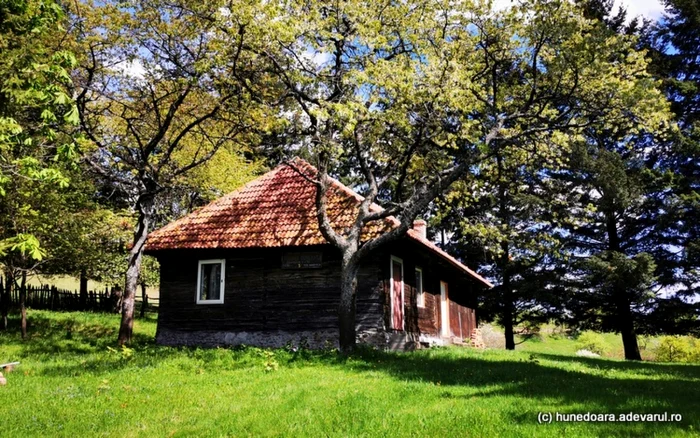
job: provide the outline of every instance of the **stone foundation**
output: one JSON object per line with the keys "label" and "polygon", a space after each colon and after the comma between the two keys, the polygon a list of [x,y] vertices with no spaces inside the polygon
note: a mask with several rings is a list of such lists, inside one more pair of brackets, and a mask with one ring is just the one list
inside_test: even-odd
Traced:
{"label": "stone foundation", "polygon": [[[248,345],[270,348],[278,348],[287,345],[299,346],[304,345],[311,349],[338,348],[338,330],[308,331],[264,331],[236,332],[214,331],[182,331],[159,328],[156,335],[156,342],[161,345],[174,346],[201,346],[206,347]],[[369,345],[382,349],[405,351],[417,349],[423,346],[445,345],[441,339],[403,332],[387,332],[379,330],[366,330],[358,332],[357,338],[358,343]]]}
{"label": "stone foundation", "polygon": [[440,346],[445,346],[450,344],[451,342],[447,339],[435,336],[424,334],[420,334],[419,338],[419,342],[425,347]]}
{"label": "stone foundation", "polygon": [[167,329],[159,329],[156,335],[156,342],[161,345],[176,346],[201,346],[206,347],[248,345],[270,348],[278,348],[290,344],[295,346],[306,345],[310,348],[317,349],[338,346],[338,335],[337,330],[288,332],[284,331],[245,332],[205,331],[182,331]]}

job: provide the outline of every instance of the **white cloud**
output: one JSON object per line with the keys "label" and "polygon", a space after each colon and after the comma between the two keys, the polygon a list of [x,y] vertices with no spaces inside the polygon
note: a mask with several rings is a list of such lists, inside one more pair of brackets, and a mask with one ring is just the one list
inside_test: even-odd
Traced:
{"label": "white cloud", "polygon": [[[661,4],[661,0],[615,0],[614,3],[613,11],[617,11],[618,7],[622,5],[626,8],[628,13],[627,17],[628,21],[637,16],[640,16],[654,20],[658,20],[662,15],[665,7]],[[496,10],[504,9],[514,4],[518,0],[494,0],[493,5]]]}
{"label": "white cloud", "polygon": [[614,5],[614,11],[616,11],[621,4],[627,9],[628,15],[628,21],[637,16],[640,16],[654,20],[658,20],[663,15],[664,8],[660,1],[661,0],[615,0]]}
{"label": "white cloud", "polygon": [[323,52],[317,52],[313,55],[312,59],[314,63],[318,65],[322,65],[330,61],[332,57],[333,56],[329,53]]}
{"label": "white cloud", "polygon": [[513,0],[494,0],[493,3],[493,10],[500,10],[505,9],[513,5],[514,4]]}
{"label": "white cloud", "polygon": [[130,61],[121,61],[114,65],[114,69],[119,72],[124,76],[136,79],[143,79],[145,75],[146,71],[143,65],[139,59],[135,59]]}
{"label": "white cloud", "polygon": [[301,55],[301,59],[305,61],[310,62],[319,67],[327,63],[332,57],[331,53],[316,51],[308,47]]}

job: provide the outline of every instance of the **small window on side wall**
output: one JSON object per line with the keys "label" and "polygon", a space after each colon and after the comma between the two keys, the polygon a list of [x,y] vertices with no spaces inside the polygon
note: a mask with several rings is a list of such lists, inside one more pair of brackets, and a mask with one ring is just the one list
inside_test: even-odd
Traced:
{"label": "small window on side wall", "polygon": [[425,306],[425,298],[423,288],[423,272],[421,268],[417,267],[415,268],[416,284],[416,290],[417,304],[420,308]]}
{"label": "small window on side wall", "polygon": [[223,304],[224,298],[225,259],[216,259],[214,260],[200,260],[198,266],[197,288],[196,299],[197,304]]}

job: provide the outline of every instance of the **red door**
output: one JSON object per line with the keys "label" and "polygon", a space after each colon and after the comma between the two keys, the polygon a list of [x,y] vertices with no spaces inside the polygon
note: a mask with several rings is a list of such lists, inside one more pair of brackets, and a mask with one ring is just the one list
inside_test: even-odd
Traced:
{"label": "red door", "polygon": [[400,330],[403,330],[404,326],[403,286],[403,265],[401,260],[396,258],[392,257],[391,264],[391,292],[392,328]]}

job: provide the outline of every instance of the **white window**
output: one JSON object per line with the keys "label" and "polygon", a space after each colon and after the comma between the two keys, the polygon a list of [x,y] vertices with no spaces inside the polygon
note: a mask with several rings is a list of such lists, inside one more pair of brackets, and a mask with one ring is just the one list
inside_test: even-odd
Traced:
{"label": "white window", "polygon": [[425,300],[423,288],[423,272],[421,268],[417,267],[415,269],[416,292],[417,302],[418,307],[425,307]]}
{"label": "white window", "polygon": [[221,259],[213,260],[200,260],[198,266],[197,288],[196,295],[196,300],[197,304],[219,304],[223,303],[224,299],[225,260]]}

